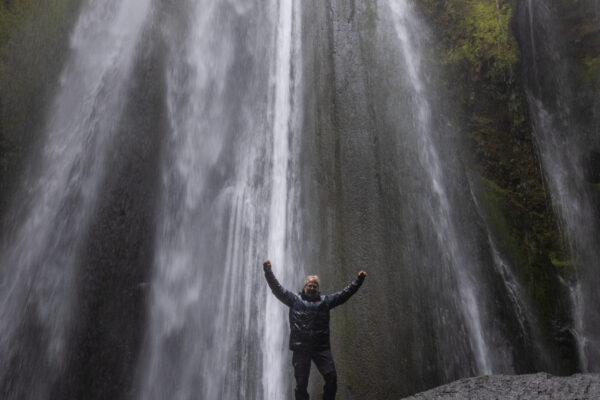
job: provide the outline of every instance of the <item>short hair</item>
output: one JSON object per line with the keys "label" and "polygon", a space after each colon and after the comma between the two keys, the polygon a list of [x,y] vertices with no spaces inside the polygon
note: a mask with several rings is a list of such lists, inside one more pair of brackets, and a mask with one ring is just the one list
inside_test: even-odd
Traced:
{"label": "short hair", "polygon": [[320,280],[318,276],[316,275],[308,275],[305,280],[304,286],[305,285],[310,281],[312,280],[316,280],[318,286],[319,284],[320,286]]}

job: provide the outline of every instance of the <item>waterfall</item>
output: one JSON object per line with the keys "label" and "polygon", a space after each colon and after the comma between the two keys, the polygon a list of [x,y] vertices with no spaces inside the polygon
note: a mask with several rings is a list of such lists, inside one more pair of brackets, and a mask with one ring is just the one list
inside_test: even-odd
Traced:
{"label": "waterfall", "polygon": [[460,233],[455,229],[459,222],[454,219],[451,200],[447,191],[448,177],[444,176],[443,168],[435,136],[435,130],[430,102],[422,75],[422,69],[418,39],[423,34],[417,23],[418,19],[407,1],[388,1],[409,81],[409,92],[412,99],[413,112],[415,116],[414,129],[419,160],[425,174],[424,178],[430,185],[424,197],[428,199],[428,214],[431,224],[436,227],[437,245],[442,249],[444,266],[448,271],[456,281],[456,306],[462,315],[468,330],[470,347],[474,354],[477,374],[492,374],[492,364],[490,352],[483,326],[482,304],[472,276],[476,273],[477,260],[469,259],[462,246]]}
{"label": "waterfall", "polygon": [[476,267],[475,260],[465,259],[460,243],[461,238],[455,228],[457,221],[453,220],[450,201],[446,186],[448,178],[444,176],[440,159],[434,137],[433,117],[423,80],[421,76],[422,67],[416,40],[420,33],[415,23],[416,17],[406,1],[391,1],[389,5],[394,19],[394,25],[402,50],[410,84],[411,95],[416,116],[414,131],[417,136],[418,156],[430,185],[428,196],[431,201],[429,215],[432,224],[436,225],[438,245],[443,249],[446,265],[454,275],[457,282],[458,307],[468,327],[472,349],[476,360],[478,374],[492,374],[491,360],[482,325],[481,305],[476,293],[475,282],[469,277]]}
{"label": "waterfall", "polygon": [[[289,233],[294,225],[290,208],[297,204],[297,195],[293,177],[296,171],[289,169],[292,158],[291,149],[295,148],[289,140],[297,126],[294,122],[292,92],[298,88],[299,78],[295,83],[292,79],[292,64],[299,65],[298,49],[300,13],[299,6],[294,6],[292,0],[279,1],[277,32],[277,43],[272,75],[273,94],[270,103],[273,119],[272,170],[268,241],[267,252],[276,265],[282,266],[280,275],[284,282],[290,282],[294,275],[298,280],[298,273],[291,272],[297,261],[292,258],[290,239],[297,236]],[[266,307],[266,330],[264,338],[263,377],[266,398],[285,398],[288,379],[282,357],[287,352],[286,329],[286,311],[273,296],[268,296]],[[291,59],[295,53],[297,59]]]}
{"label": "waterfall", "polygon": [[573,276],[564,281],[569,287],[573,310],[573,333],[578,347],[580,367],[583,372],[598,372],[600,368],[600,320],[598,288],[600,284],[598,272],[600,256],[600,217],[594,207],[590,184],[586,181],[582,163],[588,149],[595,144],[585,139],[585,130],[590,129],[578,122],[573,114],[574,94],[571,87],[568,65],[564,60],[563,45],[560,32],[560,27],[551,5],[540,1],[528,0],[522,8],[521,38],[526,47],[525,57],[529,70],[527,85],[527,92],[537,148],[554,208],[559,216],[561,230],[569,250],[574,270]]}
{"label": "waterfall", "polygon": [[[479,196],[472,191],[471,196],[474,201],[476,210],[480,218],[485,222],[487,241],[492,254],[494,267],[506,290],[507,298],[510,302],[520,335],[522,335],[523,343],[526,347],[534,349],[534,357],[540,358],[542,368],[550,370],[554,367],[550,359],[551,353],[544,342],[535,313],[528,300],[521,283],[514,272],[514,267],[505,257],[500,250],[500,246],[490,228],[491,224],[480,203]],[[469,179],[469,185],[472,189],[476,185]]]}
{"label": "waterfall", "polygon": [[[533,368],[552,368],[550,358],[546,356],[547,345],[537,326],[538,321],[512,265],[499,246],[485,209],[481,207],[481,183],[465,171],[464,144],[449,110],[447,96],[453,96],[441,87],[443,71],[436,70],[433,38],[411,1],[381,1],[377,10],[382,17],[378,25],[376,42],[381,49],[376,55],[377,76],[384,75],[386,92],[379,101],[387,107],[378,114],[387,122],[383,126],[394,132],[395,137],[382,139],[397,146],[393,156],[397,179],[397,198],[404,203],[396,207],[408,209],[397,223],[402,225],[400,239],[405,241],[403,276],[412,278],[414,293],[403,301],[420,304],[425,313],[414,315],[414,322],[437,332],[432,338],[416,340],[414,346],[422,346],[429,359],[435,359],[441,371],[454,371],[434,378],[443,381],[469,375],[527,371]],[[432,379],[425,369],[419,379]],[[494,316],[503,313],[505,318],[501,322]]]}
{"label": "waterfall", "polygon": [[299,269],[291,269],[298,262],[290,256],[293,209],[296,205],[293,164],[297,117],[294,108],[299,76],[292,67],[297,61],[299,16],[291,0],[268,2],[206,0],[183,3],[173,15],[189,15],[186,25],[176,19],[163,27],[170,52],[167,70],[167,94],[170,134],[162,165],[162,197],[149,307],[150,322],[137,377],[137,392],[140,399],[158,398],[189,399],[193,398],[226,399],[285,398],[289,383],[283,362],[286,355],[285,306],[278,303],[266,289],[261,264],[269,256],[282,283],[289,286]]}
{"label": "waterfall", "polygon": [[[141,30],[149,10],[150,0],[89,2],[84,7],[71,37],[71,55],[60,77],[60,86],[52,104],[48,109],[41,152],[25,178],[13,205],[11,227],[2,246],[0,314],[0,350],[3,355],[0,367],[1,380],[21,383],[22,387],[16,389],[15,398],[43,398],[49,396],[49,388],[63,369],[68,337],[74,320],[73,306],[78,301],[75,297],[75,280],[78,273],[78,259],[105,170],[104,160],[113,139]],[[19,394],[19,390],[26,390],[26,394]]]}
{"label": "waterfall", "polygon": [[[522,286],[522,262],[503,238],[483,184],[464,155],[462,138],[469,128],[457,127],[441,66],[436,61],[434,36],[417,10],[417,0],[303,2],[291,0],[85,0],[71,37],[70,52],[41,135],[10,210],[0,249],[0,392],[12,399],[115,397],[146,399],[283,399],[292,396],[293,377],[288,348],[287,308],[271,294],[263,277],[262,260],[270,258],[276,278],[289,290],[300,289],[306,272],[322,274],[322,292],[339,291],[362,268],[370,273],[363,287],[348,303],[331,313],[332,343],[340,378],[339,398],[373,398],[398,397],[466,376],[561,369],[566,345],[541,329],[547,310],[527,297],[531,288]],[[552,3],[529,0],[521,5],[521,41],[525,50],[527,93],[540,161],[573,263],[573,274],[561,274],[573,305],[573,331],[583,372],[600,370],[599,215],[582,162],[598,127],[581,123],[574,118],[575,102]],[[311,379],[313,395],[321,381]]]}

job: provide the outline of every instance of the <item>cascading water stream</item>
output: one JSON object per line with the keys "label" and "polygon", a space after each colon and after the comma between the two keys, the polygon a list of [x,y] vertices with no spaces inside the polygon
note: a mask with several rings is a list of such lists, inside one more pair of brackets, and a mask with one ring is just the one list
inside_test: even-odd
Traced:
{"label": "cascading water stream", "polygon": [[393,16],[393,22],[402,51],[403,58],[408,76],[415,115],[414,133],[417,137],[418,157],[430,183],[428,198],[430,202],[430,223],[436,226],[438,244],[443,250],[445,267],[450,269],[457,282],[458,307],[468,328],[473,353],[475,357],[477,374],[492,374],[492,362],[483,326],[482,305],[472,277],[475,272],[475,261],[466,258],[460,244],[460,234],[453,228],[458,223],[452,218],[451,204],[445,185],[448,178],[444,176],[438,151],[432,135],[436,130],[431,122],[433,117],[423,80],[420,53],[416,39],[419,35],[419,28],[415,22],[417,18],[408,2],[400,0],[391,0],[387,3]]}
{"label": "cascading water stream", "polygon": [[[549,350],[544,346],[534,312],[525,295],[521,284],[513,271],[513,267],[502,255],[497,241],[489,228],[491,224],[486,217],[477,195],[471,190],[471,196],[474,200],[474,204],[479,217],[484,221],[487,228],[487,241],[492,253],[494,266],[503,283],[514,312],[516,321],[519,326],[519,330],[524,340],[524,344],[528,347],[533,346],[537,355],[543,360],[544,368],[552,368],[552,364],[549,360]],[[470,181],[470,186],[473,187],[474,183]]]}
{"label": "cascading water stream", "polygon": [[[291,0],[285,0],[278,3],[278,19],[276,39],[276,55],[271,79],[272,95],[270,108],[273,117],[272,126],[272,135],[273,139],[271,193],[267,253],[276,266],[281,266],[279,275],[284,282],[292,282],[294,277],[298,278],[298,270],[294,268],[298,261],[293,259],[291,237],[298,237],[289,233],[294,226],[292,209],[297,203],[297,195],[294,182],[295,171],[290,170],[294,149],[293,135],[298,128],[294,111],[293,93],[298,91],[300,78],[292,75],[292,65],[299,65],[299,45],[300,17],[299,6]],[[263,346],[265,353],[263,360],[263,384],[266,398],[282,398],[286,396],[287,380],[282,356],[287,348],[285,323],[286,319],[285,310],[274,296],[269,295],[266,304],[266,329]],[[299,68],[294,68],[294,74],[298,75]]]}
{"label": "cascading water stream", "polygon": [[[600,226],[598,214],[594,208],[590,186],[585,179],[585,174],[581,162],[590,143],[586,143],[583,133],[584,128],[576,121],[572,111],[574,96],[570,85],[568,66],[562,61],[561,42],[557,29],[560,25],[554,16],[552,6],[540,1],[528,0],[523,8],[522,42],[528,45],[526,56],[531,70],[526,89],[533,122],[533,129],[543,169],[554,207],[559,215],[562,232],[569,249],[575,270],[573,280],[568,283],[572,297],[574,333],[579,353],[580,367],[584,372],[596,372],[600,370],[600,320],[598,288],[600,284],[598,271],[600,256]],[[550,85],[552,89],[551,95],[547,90]]]}
{"label": "cascading water stream", "polygon": [[[104,160],[112,141],[135,55],[135,48],[150,7],[150,0],[90,2],[84,7],[71,37],[71,55],[61,76],[57,95],[49,109],[42,152],[30,176],[26,176],[13,210],[12,229],[2,247],[0,314],[0,350],[3,355],[0,367],[1,379],[32,381],[33,387],[27,392],[33,399],[49,396],[47,387],[62,369],[67,345],[67,337],[75,317],[72,313],[78,257],[95,204],[98,189],[105,172]],[[22,361],[15,370],[13,363],[29,351],[38,355],[30,365]],[[35,325],[39,331],[30,331]],[[38,335],[28,340],[29,335]]]}
{"label": "cascading water stream", "polygon": [[291,68],[299,43],[296,34],[299,17],[291,1],[272,2],[212,1],[185,2],[177,13],[189,15],[187,30],[180,22],[164,27],[171,52],[167,70],[167,98],[171,133],[162,168],[162,200],[149,307],[150,324],[138,371],[137,392],[140,399],[161,398],[188,399],[200,397],[208,399],[285,398],[289,386],[282,362],[285,354],[284,307],[273,301],[267,291],[260,265],[263,258],[270,257],[282,284],[290,283],[290,220],[296,201],[292,181],[295,173],[291,168],[294,155],[292,136],[296,130],[293,97],[299,82]]}

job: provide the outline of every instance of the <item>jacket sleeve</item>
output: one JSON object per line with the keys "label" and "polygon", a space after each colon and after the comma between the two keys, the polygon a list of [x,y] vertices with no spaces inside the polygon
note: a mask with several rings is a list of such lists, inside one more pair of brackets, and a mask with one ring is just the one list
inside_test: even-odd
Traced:
{"label": "jacket sleeve", "polygon": [[326,296],[326,300],[328,304],[330,309],[338,306],[346,302],[350,297],[356,293],[362,284],[365,278],[364,276],[358,276],[355,280],[342,290],[336,293]]}
{"label": "jacket sleeve", "polygon": [[271,269],[272,268],[264,268],[265,277],[269,286],[276,297],[278,299],[289,307],[293,304],[296,295],[282,286],[275,277]]}

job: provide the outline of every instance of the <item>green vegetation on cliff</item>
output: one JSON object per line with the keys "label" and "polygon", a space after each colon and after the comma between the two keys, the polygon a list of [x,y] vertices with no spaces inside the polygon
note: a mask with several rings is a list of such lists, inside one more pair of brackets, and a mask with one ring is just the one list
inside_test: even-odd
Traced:
{"label": "green vegetation on cliff", "polygon": [[[561,300],[562,296],[558,276],[570,265],[565,255],[556,220],[545,189],[535,149],[521,75],[520,50],[511,28],[518,3],[514,0],[426,0],[419,2],[421,11],[434,29],[439,47],[436,51],[446,72],[445,81],[449,92],[455,95],[455,107],[460,110],[459,121],[466,146],[461,158],[471,172],[483,210],[504,254],[509,256],[532,303],[540,316],[540,322],[548,342],[553,342],[568,321]],[[558,351],[565,356],[557,362],[557,373],[567,373],[573,371],[573,355],[568,351]]]}
{"label": "green vegetation on cliff", "polygon": [[463,29],[454,29],[447,32],[443,39],[443,45],[445,50],[444,63],[458,70],[463,70],[471,80],[486,79],[491,82],[509,80],[514,66],[518,60],[518,55],[515,41],[509,29],[512,8],[506,4],[500,5],[490,1],[447,1],[444,16],[446,25],[460,26]]}
{"label": "green vegetation on cliff", "polygon": [[80,0],[12,0],[0,2],[0,194],[0,207],[4,210],[5,203],[13,185],[9,182],[15,175],[30,143],[41,125],[45,112],[43,108],[56,85],[58,75],[65,58],[68,40],[75,14],[79,6]]}

